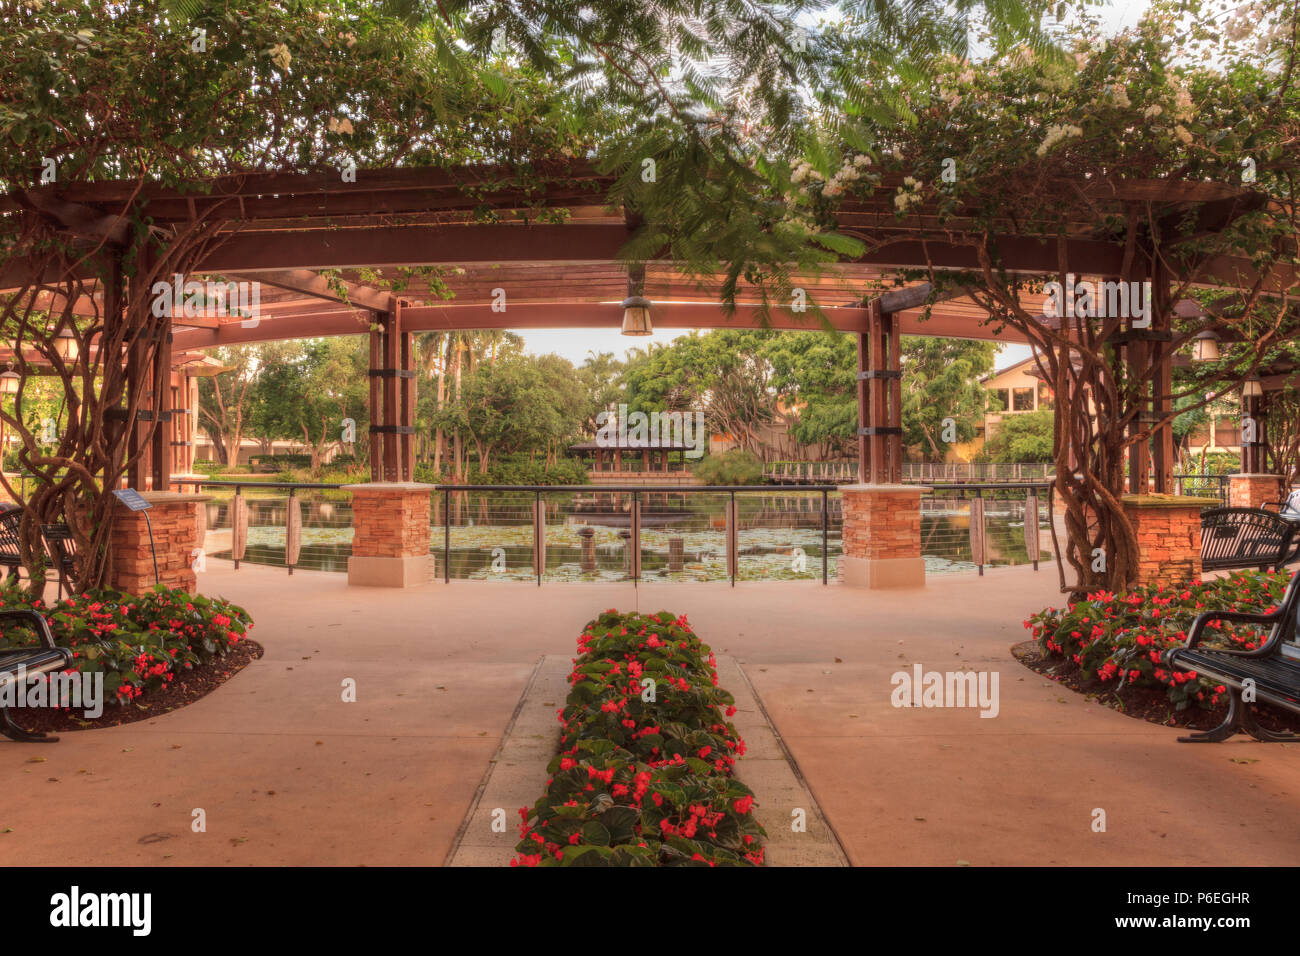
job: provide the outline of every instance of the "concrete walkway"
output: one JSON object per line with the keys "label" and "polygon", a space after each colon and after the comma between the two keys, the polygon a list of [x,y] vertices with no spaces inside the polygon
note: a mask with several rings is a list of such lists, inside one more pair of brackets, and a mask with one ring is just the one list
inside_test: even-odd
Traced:
{"label": "concrete walkway", "polygon": [[[924,591],[866,592],[810,583],[657,585],[457,583],[401,591],[348,589],[344,575],[276,570],[212,561],[199,586],[249,607],[266,655],[209,697],[181,711],[123,727],[67,734],[51,747],[0,742],[0,864],[439,864],[447,853],[537,661],[546,654],[571,654],[581,625],[605,607],[686,613],[704,640],[739,662],[854,864],[1284,864],[1300,857],[1300,836],[1293,819],[1300,788],[1300,748],[1241,740],[1218,746],[1177,745],[1176,731],[1127,718],[1059,688],[1016,663],[1008,649],[1026,637],[1021,619],[1045,605],[1062,603],[1051,568],[933,577]],[[894,708],[890,676],[915,664],[943,672],[968,667],[1000,673],[1000,714],[983,720],[974,709]],[[342,702],[343,679],[356,679],[357,703]],[[1107,832],[1093,833],[1094,809],[1105,810]],[[192,832],[193,810],[205,811],[206,833]]]}

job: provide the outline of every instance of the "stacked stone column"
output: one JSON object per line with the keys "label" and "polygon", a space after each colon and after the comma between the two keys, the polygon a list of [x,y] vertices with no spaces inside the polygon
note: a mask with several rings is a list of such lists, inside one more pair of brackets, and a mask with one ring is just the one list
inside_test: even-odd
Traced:
{"label": "stacked stone column", "polygon": [[[151,503],[147,520],[143,511],[133,512],[115,499],[109,543],[110,554],[109,586],[117,590],[138,594],[150,590],[155,584],[154,557],[156,553],[159,583],[171,588],[182,588],[192,593],[196,591],[196,575],[192,567],[194,549],[199,547],[199,509],[211,496],[185,494],[163,491],[144,491],[141,496]],[[153,548],[150,542],[150,523],[153,531]]]}
{"label": "stacked stone column", "polygon": [[434,563],[430,551],[430,521],[432,484],[401,482],[357,484],[344,487],[352,494],[354,536],[348,566],[349,586],[409,587],[428,583],[434,572]]}
{"label": "stacked stone column", "polygon": [[1234,474],[1229,477],[1229,490],[1228,503],[1230,507],[1249,508],[1259,508],[1266,502],[1276,502],[1284,498],[1282,477],[1274,474]]}
{"label": "stacked stone column", "polygon": [[1147,495],[1127,495],[1122,498],[1123,508],[1136,533],[1139,558],[1135,586],[1161,585],[1170,586],[1183,584],[1201,577],[1201,510],[1219,504],[1216,499],[1195,497],[1151,494]]}
{"label": "stacked stone column", "polygon": [[921,526],[920,499],[930,488],[914,485],[892,484],[856,484],[842,488],[843,518],[842,538],[843,548],[838,574],[842,583],[849,586],[872,588],[924,587],[925,581],[925,564],[921,554]]}

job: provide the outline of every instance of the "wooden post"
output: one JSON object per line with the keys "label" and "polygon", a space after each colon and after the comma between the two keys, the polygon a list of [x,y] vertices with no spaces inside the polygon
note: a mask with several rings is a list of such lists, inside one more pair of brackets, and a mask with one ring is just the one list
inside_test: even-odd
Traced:
{"label": "wooden post", "polygon": [[888,324],[888,370],[891,376],[887,383],[890,397],[889,410],[886,417],[886,426],[893,430],[887,437],[889,452],[889,472],[885,482],[892,484],[901,483],[902,477],[901,377],[901,324],[895,313],[889,313],[886,317]]}
{"label": "wooden post", "polygon": [[871,481],[870,450],[866,437],[861,429],[868,425],[868,409],[866,372],[869,366],[869,336],[865,333],[859,333],[857,337],[858,341],[857,358],[857,396],[859,432],[858,437],[858,474],[860,483]]}
{"label": "wooden post", "polygon": [[399,472],[398,481],[409,482],[414,480],[416,450],[415,445],[415,431],[417,391],[416,383],[414,335],[405,329],[401,310],[406,303],[401,300],[394,300],[394,334],[400,337],[400,376],[397,381],[399,394],[399,417],[397,421],[400,430],[397,439],[399,450]]}
{"label": "wooden post", "polygon": [[987,562],[986,533],[984,517],[984,499],[978,496],[970,500],[969,538],[972,554],[972,561],[978,565],[980,575],[983,574],[984,566]]}
{"label": "wooden post", "polygon": [[369,452],[372,482],[379,482],[383,480],[383,441],[382,432],[376,430],[383,420],[382,387],[380,372],[382,365],[382,332],[381,317],[376,314],[369,333],[369,402],[371,439]]}
{"label": "wooden post", "polygon": [[286,565],[290,573],[299,562],[301,551],[303,517],[302,512],[302,501],[291,493],[286,503]]}
{"label": "wooden post", "polygon": [[172,320],[167,318],[153,357],[152,378],[153,403],[152,416],[154,420],[150,451],[152,487],[158,491],[169,491],[173,450],[171,443],[173,434],[171,373],[172,359]]}
{"label": "wooden post", "polygon": [[1152,467],[1156,494],[1171,494],[1173,490],[1174,446],[1171,411],[1173,354],[1171,338],[1165,339],[1172,333],[1171,310],[1168,306],[1168,283],[1163,266],[1156,269],[1152,285],[1152,301],[1148,303],[1156,328],[1163,340],[1152,343],[1152,359],[1156,364],[1153,386],[1153,415],[1168,419],[1155,429],[1153,440],[1154,453]]}

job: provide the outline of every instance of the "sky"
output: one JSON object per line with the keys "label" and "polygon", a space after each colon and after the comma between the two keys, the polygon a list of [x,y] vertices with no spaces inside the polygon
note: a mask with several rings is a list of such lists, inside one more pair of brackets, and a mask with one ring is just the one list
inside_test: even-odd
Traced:
{"label": "sky", "polygon": [[[576,365],[581,365],[589,353],[611,352],[621,359],[628,348],[646,348],[647,343],[664,344],[691,330],[674,329],[656,332],[650,337],[625,337],[616,328],[606,329],[573,329],[517,330],[524,340],[524,351],[538,355],[552,353],[562,356]],[[1113,0],[1100,13],[1105,28],[1113,33],[1135,25],[1147,5],[1147,0]],[[1000,350],[995,367],[1000,371],[1030,356],[1028,345],[1007,345]]]}

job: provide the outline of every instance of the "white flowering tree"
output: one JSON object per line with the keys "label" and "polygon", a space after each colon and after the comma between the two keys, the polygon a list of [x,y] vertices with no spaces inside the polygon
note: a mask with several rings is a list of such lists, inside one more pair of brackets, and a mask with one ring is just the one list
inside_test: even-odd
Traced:
{"label": "white flowering tree", "polygon": [[[1174,412],[1197,407],[1208,391],[1227,392],[1268,362],[1292,352],[1296,337],[1296,184],[1300,179],[1300,98],[1295,87],[1296,25],[1294,5],[1262,0],[1224,16],[1197,2],[1156,5],[1137,29],[1105,40],[1085,26],[1064,56],[1042,56],[1021,45],[977,63],[950,57],[902,93],[910,122],[881,121],[843,110],[824,121],[826,145],[794,168],[792,206],[827,218],[852,207],[856,226],[845,230],[871,249],[912,237],[969,251],[978,267],[958,274],[932,264],[909,277],[930,279],[938,292],[964,285],[995,326],[1013,329],[1034,347],[1037,370],[1055,392],[1056,493],[1065,507],[1068,539],[1060,550],[1063,588],[1123,588],[1136,572],[1137,541],[1119,499],[1127,487],[1144,491],[1145,450],[1155,443],[1155,459]],[[1042,295],[1051,281],[1064,290],[1096,270],[1089,243],[1121,251],[1107,280],[1150,284],[1149,318],[1106,309],[1104,300],[1046,315]],[[1208,321],[1222,339],[1222,358],[1197,367],[1179,390],[1172,387],[1166,360],[1206,329]],[[1055,267],[1027,271],[1017,256],[1027,237],[1054,253]]]}

